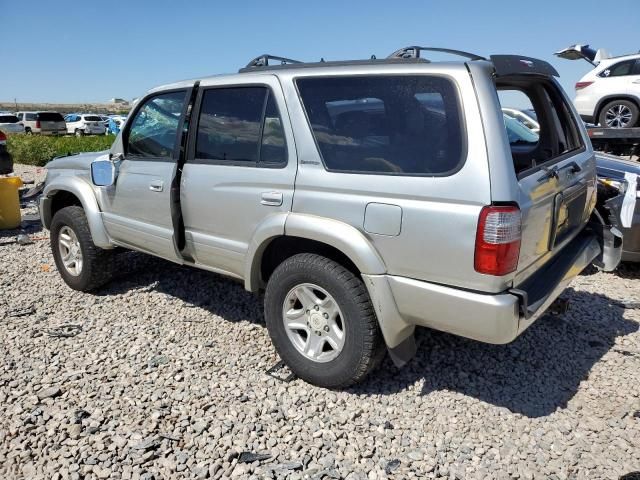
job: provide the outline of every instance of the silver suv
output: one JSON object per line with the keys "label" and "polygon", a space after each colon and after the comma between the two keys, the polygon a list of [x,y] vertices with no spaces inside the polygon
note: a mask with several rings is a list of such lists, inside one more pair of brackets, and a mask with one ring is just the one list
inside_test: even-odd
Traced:
{"label": "silver suv", "polygon": [[57,112],[40,111],[42,112],[18,112],[16,115],[24,127],[25,134],[59,135],[64,135],[67,133],[65,120],[61,114]]}
{"label": "silver suv", "polygon": [[[98,288],[112,277],[114,246],[132,249],[242,280],[249,292],[265,291],[264,304],[267,327],[278,354],[299,378],[320,386],[343,387],[363,379],[388,351],[397,366],[406,363],[415,352],[414,329],[424,326],[499,345],[514,340],[540,316],[576,275],[593,262],[607,271],[618,265],[622,238],[604,222],[596,207],[595,157],[584,128],[554,77],[558,74],[548,63],[527,57],[493,56],[489,60],[466,52],[446,51],[465,58],[454,62],[429,62],[420,53],[438,49],[407,47],[382,60],[304,63],[267,55],[255,59],[238,73],[186,81],[155,88],[139,101],[110,151],[64,157],[51,162],[40,207],[44,225],[51,230],[52,253],[61,276],[70,287],[84,292]],[[535,107],[540,126],[540,139],[528,143],[507,134],[497,91],[523,92]]]}

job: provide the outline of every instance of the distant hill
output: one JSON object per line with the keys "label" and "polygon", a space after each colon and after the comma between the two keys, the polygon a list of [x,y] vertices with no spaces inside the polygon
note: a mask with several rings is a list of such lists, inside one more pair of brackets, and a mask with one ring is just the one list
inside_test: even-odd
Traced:
{"label": "distant hill", "polygon": [[123,105],[112,103],[89,103],[67,104],[45,103],[23,103],[19,102],[16,110],[16,104],[13,102],[0,102],[0,111],[9,111],[13,112],[20,111],[54,111],[65,114],[75,112],[98,113],[110,114],[113,113],[128,113],[130,106]]}

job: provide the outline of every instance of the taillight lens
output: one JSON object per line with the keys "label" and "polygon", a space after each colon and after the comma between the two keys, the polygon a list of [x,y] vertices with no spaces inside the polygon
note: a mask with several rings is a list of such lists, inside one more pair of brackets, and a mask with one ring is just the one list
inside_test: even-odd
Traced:
{"label": "taillight lens", "polygon": [[41,124],[40,120],[36,120],[36,122],[35,127],[37,128],[41,128]]}
{"label": "taillight lens", "polygon": [[0,131],[0,143],[5,143],[7,138],[5,133],[2,131]]}
{"label": "taillight lens", "polygon": [[521,239],[521,214],[519,208],[515,206],[485,206],[480,213],[476,237],[474,266],[476,271],[483,274],[498,276],[506,275],[516,270],[519,258]]}
{"label": "taillight lens", "polygon": [[594,83],[595,82],[589,81],[587,82],[577,82],[575,85],[575,91],[585,88]]}

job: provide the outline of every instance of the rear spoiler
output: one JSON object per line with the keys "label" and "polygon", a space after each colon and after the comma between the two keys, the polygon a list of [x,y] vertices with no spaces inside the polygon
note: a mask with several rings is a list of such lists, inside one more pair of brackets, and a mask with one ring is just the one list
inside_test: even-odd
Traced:
{"label": "rear spoiler", "polygon": [[560,77],[556,69],[547,62],[539,59],[529,57],[513,55],[491,55],[490,59],[494,65],[496,76],[523,75],[535,75]]}

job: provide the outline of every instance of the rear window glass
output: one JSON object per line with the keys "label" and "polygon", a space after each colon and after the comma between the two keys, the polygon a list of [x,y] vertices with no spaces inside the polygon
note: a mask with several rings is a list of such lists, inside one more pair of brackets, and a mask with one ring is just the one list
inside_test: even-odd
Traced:
{"label": "rear window glass", "polygon": [[16,123],[19,121],[17,117],[13,115],[0,115],[0,123]]}
{"label": "rear window glass", "polygon": [[102,120],[99,116],[95,116],[88,115],[84,116],[84,120],[87,121],[102,121]]}
{"label": "rear window glass", "polygon": [[390,75],[378,76],[303,78],[296,80],[300,95],[326,168],[333,171],[404,175],[423,175],[438,176],[450,174],[459,169],[464,160],[464,139],[461,126],[462,122],[456,90],[452,82],[446,78],[422,75]]}
{"label": "rear window glass", "polygon": [[46,121],[63,122],[64,120],[63,116],[61,114],[52,112],[43,112],[37,114],[37,119],[41,121]]}
{"label": "rear window glass", "polygon": [[[500,103],[505,110],[503,117],[506,133],[511,149],[515,170],[517,174],[527,171],[533,172],[542,165],[549,164],[569,153],[584,147],[578,131],[578,127],[569,107],[557,87],[547,81],[525,81],[519,78],[510,79],[502,78],[497,84]],[[535,119],[536,124],[523,120],[522,113]]]}

